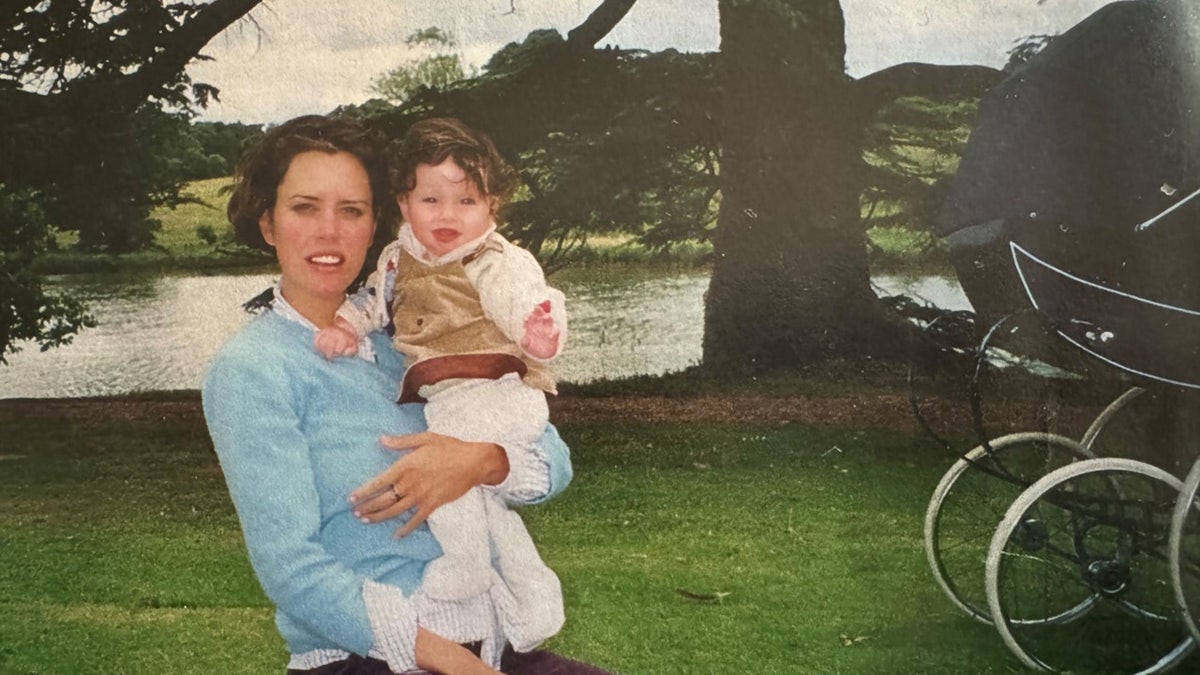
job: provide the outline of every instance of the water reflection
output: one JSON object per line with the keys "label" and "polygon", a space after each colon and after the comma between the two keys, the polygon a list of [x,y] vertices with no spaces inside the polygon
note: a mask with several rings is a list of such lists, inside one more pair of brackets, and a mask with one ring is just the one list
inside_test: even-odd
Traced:
{"label": "water reflection", "polygon": [[[50,280],[53,286],[87,301],[98,325],[79,334],[71,345],[41,353],[34,344],[11,356],[9,366],[0,366],[0,398],[35,397],[78,397],[147,391],[198,388],[205,367],[221,344],[250,318],[239,305],[273,283],[272,275],[226,275],[216,276],[124,277],[61,277]],[[709,281],[706,272],[642,273],[625,272],[565,271],[552,281],[567,294],[570,314],[570,333],[567,350],[554,366],[560,381],[582,383],[607,378],[678,371],[700,361],[703,326],[703,297]],[[971,309],[953,277],[887,275],[873,279],[882,294],[903,293],[948,309]]]}
{"label": "water reflection", "polygon": [[907,295],[918,303],[927,304],[946,310],[961,311],[973,311],[973,308],[960,287],[956,277],[949,275],[936,275],[910,273],[900,274],[873,275],[872,282],[880,296],[899,295]]}
{"label": "water reflection", "polygon": [[[226,275],[123,278],[61,277],[50,280],[56,291],[66,291],[87,301],[98,325],[79,334],[71,345],[41,353],[33,344],[9,357],[10,365],[0,367],[0,398],[96,396],[144,391],[198,388],[205,367],[220,346],[249,319],[239,305],[273,283],[272,275]],[[664,373],[686,367],[700,360],[703,297],[708,275],[696,273],[630,279],[566,277],[553,280],[568,296],[571,319],[568,350],[555,365],[561,381],[583,383],[606,377]]]}

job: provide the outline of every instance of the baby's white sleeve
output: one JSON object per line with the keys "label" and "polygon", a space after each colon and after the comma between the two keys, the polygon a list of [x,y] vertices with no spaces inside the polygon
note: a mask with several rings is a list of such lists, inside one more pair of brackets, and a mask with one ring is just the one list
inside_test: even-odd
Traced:
{"label": "baby's white sleeve", "polygon": [[366,283],[347,299],[337,311],[337,316],[343,319],[352,326],[357,335],[361,337],[385,327],[390,323],[390,305],[394,289],[398,255],[394,244],[388,246],[381,255],[376,268],[367,279]]}
{"label": "baby's white sleeve", "polygon": [[551,318],[560,332],[557,350],[547,361],[561,354],[567,338],[567,318],[564,293],[547,285],[541,267],[529,252],[508,243],[502,251],[488,251],[465,267],[466,274],[478,293],[484,314],[510,339],[519,345],[524,335],[524,321],[538,304],[549,301]]}

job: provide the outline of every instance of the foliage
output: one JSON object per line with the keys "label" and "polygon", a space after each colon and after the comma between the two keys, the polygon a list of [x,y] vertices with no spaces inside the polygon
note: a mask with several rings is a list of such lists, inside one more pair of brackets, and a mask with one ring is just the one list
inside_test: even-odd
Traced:
{"label": "foliage", "polygon": [[436,27],[415,30],[404,42],[411,47],[428,48],[434,51],[429,55],[412,59],[377,77],[372,81],[371,90],[390,102],[403,103],[421,89],[442,90],[457,82],[477,75],[475,67],[465,66],[461,55],[453,51],[458,45],[452,34]]}
{"label": "foliage", "polygon": [[[490,59],[480,75],[435,91],[426,89],[392,110],[375,102],[342,110],[399,137],[413,120],[428,115],[453,114],[487,130],[520,172],[524,185],[506,212],[505,234],[537,253],[548,268],[564,264],[596,237],[623,237],[654,251],[668,252],[681,245],[708,244],[713,234],[720,195],[717,93],[715,85],[717,55],[603,49],[574,54],[556,30],[535,30],[522,41],[506,45]],[[927,223],[943,186],[938,181],[952,173],[974,113],[974,99],[966,96],[935,99],[907,98],[882,109],[861,141],[867,163],[857,175],[864,205],[873,226],[917,225]]]}
{"label": "foliage", "polygon": [[32,260],[53,246],[51,234],[35,195],[28,189],[14,190],[0,183],[0,297],[8,301],[0,307],[0,364],[7,363],[6,355],[20,350],[16,342],[28,340],[36,342],[42,350],[70,342],[74,333],[81,327],[94,325],[93,319],[86,314],[78,299],[50,294],[46,289],[42,279],[31,271]]}
{"label": "foliage", "polygon": [[[188,0],[166,3],[119,0],[47,0],[14,4],[8,20],[0,25],[0,142],[0,184],[6,185],[8,205],[1,235],[23,242],[27,252],[48,245],[47,228],[78,233],[77,247],[111,254],[152,247],[157,223],[148,213],[155,204],[179,204],[178,181],[200,169],[213,171],[211,159],[189,140],[185,115],[192,105],[203,105],[218,94],[216,88],[189,80],[184,69],[208,40],[249,11],[260,0]],[[79,306],[49,301],[30,314],[29,301],[41,297],[41,280],[31,270],[32,256],[21,254],[8,262],[0,310],[20,316],[26,331],[45,337],[44,346],[62,343],[82,322]],[[17,334],[6,331],[0,335],[0,354],[8,353]],[[21,227],[33,227],[39,234],[31,239]],[[27,221],[36,210],[38,222]]]}
{"label": "foliage", "polygon": [[1058,36],[1051,34],[1034,34],[1017,41],[1013,48],[1008,52],[1008,60],[1004,68],[1005,73],[1010,73],[1042,51]]}
{"label": "foliage", "polygon": [[228,176],[185,183],[180,190],[182,202],[173,206],[157,206],[150,212],[150,216],[162,224],[156,235],[155,249],[116,256],[88,253],[73,246],[78,233],[57,233],[58,247],[37,258],[35,270],[45,273],[79,273],[144,270],[161,273],[229,269],[256,271],[273,268],[274,258],[268,254],[242,246],[233,241],[224,209],[232,182]]}
{"label": "foliage", "polygon": [[262,135],[262,126],[237,123],[209,122],[194,122],[190,125],[189,132],[198,146],[198,152],[185,158],[186,167],[185,180],[198,180],[232,175],[234,167],[246,147],[256,138]]}
{"label": "foliage", "polygon": [[[181,46],[195,41],[192,28],[232,2],[139,3],[117,0],[83,3],[58,0],[25,5],[14,22],[0,28],[0,94],[6,96],[0,122],[10,122],[15,135],[5,143],[6,156],[0,162],[0,181],[35,189],[49,221],[60,231],[79,231],[78,246],[85,249],[116,253],[139,250],[152,246],[157,225],[147,214],[153,205],[179,203],[178,183],[189,178],[221,174],[225,163],[191,137],[186,114],[193,102],[202,105],[217,91],[191,82],[182,68],[194,54]],[[176,68],[165,62],[171,55],[181,59]],[[200,25],[204,30],[220,30],[217,26]]]}
{"label": "foliage", "polygon": [[882,108],[867,128],[863,151],[865,177],[861,200],[864,218],[869,227],[904,227],[914,230],[927,230],[933,226],[934,218],[956,169],[977,112],[977,99],[973,97],[956,97],[939,100],[922,97],[903,97]]}
{"label": "foliage", "polygon": [[520,42],[509,43],[494,54],[484,66],[484,73],[492,75],[516,74],[531,66],[538,64],[549,54],[554,53],[566,44],[558,30],[547,28],[532,31]]}
{"label": "foliage", "polygon": [[[207,4],[191,1],[166,3],[125,0],[100,0],[85,3],[62,0],[49,0],[42,2],[25,2],[13,20],[0,25],[0,86],[46,93],[62,93],[83,82],[100,84],[141,68],[161,54],[165,38],[199,16]],[[186,107],[194,97],[202,103],[217,93],[211,86],[200,84],[194,86],[182,71],[156,91],[156,98]]]}
{"label": "foliage", "polygon": [[208,158],[190,131],[187,118],[181,114],[165,112],[152,103],[140,106],[118,133],[80,140],[93,146],[74,164],[58,164],[53,156],[42,158],[47,174],[57,174],[57,180],[41,191],[44,208],[51,222],[60,230],[78,232],[78,246],[85,250],[114,253],[142,250],[152,246],[160,223],[149,214],[158,205],[174,206],[185,200],[179,193],[180,183],[196,174],[221,173],[225,162]]}

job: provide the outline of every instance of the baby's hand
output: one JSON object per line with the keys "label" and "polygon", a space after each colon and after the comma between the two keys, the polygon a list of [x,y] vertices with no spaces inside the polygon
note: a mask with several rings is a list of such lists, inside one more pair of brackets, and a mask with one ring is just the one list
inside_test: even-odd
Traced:
{"label": "baby's hand", "polygon": [[359,339],[356,333],[348,325],[344,325],[339,318],[335,323],[318,331],[314,338],[314,346],[323,357],[330,360],[339,356],[352,356],[357,353]]}
{"label": "baby's hand", "polygon": [[550,314],[550,302],[547,300],[535,306],[523,322],[524,334],[520,346],[529,355],[538,359],[549,359],[557,353],[561,335]]}

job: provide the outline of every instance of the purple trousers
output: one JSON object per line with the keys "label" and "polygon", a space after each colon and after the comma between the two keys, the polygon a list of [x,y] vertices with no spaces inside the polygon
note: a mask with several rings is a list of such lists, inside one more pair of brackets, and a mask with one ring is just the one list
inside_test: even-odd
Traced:
{"label": "purple trousers", "polygon": [[[510,648],[501,657],[501,671],[507,675],[612,675],[607,671],[547,651],[537,650],[526,653],[517,653]],[[288,669],[288,675],[396,675],[383,660],[353,655],[350,658],[308,670]]]}

